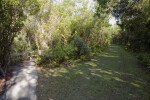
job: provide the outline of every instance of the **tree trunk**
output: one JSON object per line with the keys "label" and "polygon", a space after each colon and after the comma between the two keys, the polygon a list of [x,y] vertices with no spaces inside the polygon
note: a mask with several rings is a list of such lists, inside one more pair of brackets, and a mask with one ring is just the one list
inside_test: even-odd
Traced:
{"label": "tree trunk", "polygon": [[0,66],[0,72],[4,78],[5,76],[6,78],[6,74],[2,68]]}

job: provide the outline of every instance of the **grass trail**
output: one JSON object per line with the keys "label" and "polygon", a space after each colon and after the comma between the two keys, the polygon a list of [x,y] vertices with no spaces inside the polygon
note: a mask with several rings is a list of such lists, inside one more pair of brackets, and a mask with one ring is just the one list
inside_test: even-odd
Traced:
{"label": "grass trail", "polygon": [[135,57],[132,56],[121,48],[121,47],[115,45],[111,45],[106,51],[99,55],[95,57],[90,61],[83,62],[76,65],[74,65],[70,67],[59,68],[47,69],[41,69],[39,72],[39,80],[37,93],[38,97],[38,100],[150,100],[150,74],[141,68],[139,66]]}

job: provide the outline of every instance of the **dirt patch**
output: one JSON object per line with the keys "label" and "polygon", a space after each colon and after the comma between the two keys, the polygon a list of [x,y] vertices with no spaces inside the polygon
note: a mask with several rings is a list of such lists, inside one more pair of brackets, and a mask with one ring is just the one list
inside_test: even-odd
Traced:
{"label": "dirt patch", "polygon": [[2,78],[0,80],[0,96],[2,94],[4,90],[5,80],[6,79]]}
{"label": "dirt patch", "polygon": [[7,86],[7,80],[10,80],[11,79],[13,70],[9,70],[6,76],[6,80],[4,77],[0,76],[0,95],[2,95],[5,89],[5,83]]}

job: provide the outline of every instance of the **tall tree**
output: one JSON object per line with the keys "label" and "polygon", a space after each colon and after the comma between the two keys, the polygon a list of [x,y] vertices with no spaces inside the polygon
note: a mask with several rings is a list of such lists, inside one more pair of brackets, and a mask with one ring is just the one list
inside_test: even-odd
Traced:
{"label": "tall tree", "polygon": [[1,0],[0,3],[0,75],[1,73],[4,77],[6,76],[7,68],[9,64],[10,60],[10,54],[11,48],[14,38],[19,32],[23,26],[23,22],[27,17],[28,15],[32,15],[38,12],[39,8],[39,5],[37,1],[35,0],[5,0]]}
{"label": "tall tree", "polygon": [[116,7],[115,5],[112,14],[117,18],[119,19],[118,24],[121,28],[122,30],[119,35],[120,35],[119,37],[120,43],[124,44],[126,46],[130,49],[134,51],[141,51],[146,50],[146,51],[150,50],[150,21],[149,6],[149,0],[131,0],[133,1],[127,0],[122,0],[118,2],[117,1]]}

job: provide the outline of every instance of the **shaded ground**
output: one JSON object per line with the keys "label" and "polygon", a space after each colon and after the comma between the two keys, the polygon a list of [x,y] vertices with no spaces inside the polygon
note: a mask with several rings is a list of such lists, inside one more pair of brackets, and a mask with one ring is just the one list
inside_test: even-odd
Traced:
{"label": "shaded ground", "polygon": [[6,79],[2,76],[0,76],[0,97],[2,95],[5,89],[4,86],[5,88],[5,84],[7,84],[7,81],[5,80],[10,80],[11,79],[13,70],[11,69],[9,69],[7,70]]}
{"label": "shaded ground", "polygon": [[71,66],[72,67],[57,68],[49,69],[43,69],[39,70],[39,76],[37,92],[38,100],[150,100],[150,74],[144,70],[139,67],[136,58],[135,58],[118,46],[112,45],[110,48],[98,56],[87,62],[83,62],[79,64]]}
{"label": "shaded ground", "polygon": [[24,62],[17,65],[13,66],[12,67],[14,71],[13,70],[13,75],[11,79],[7,82],[8,84],[5,92],[0,98],[0,100],[34,100],[38,99],[36,97],[36,84],[38,76],[37,77],[37,72],[35,66],[35,62],[31,61],[27,62]]}
{"label": "shaded ground", "polygon": [[1,96],[4,90],[5,80],[4,78],[0,78],[0,94]]}

